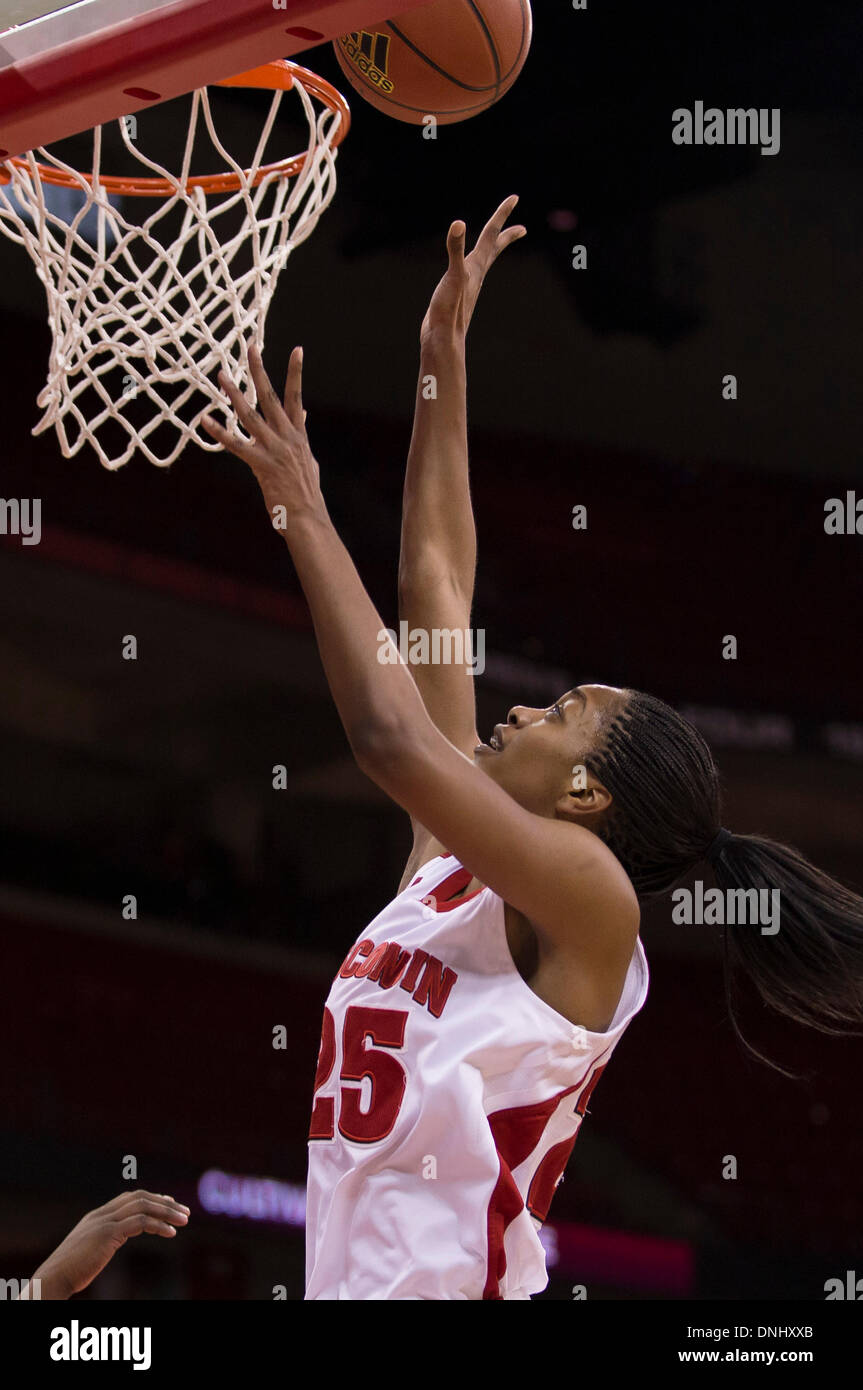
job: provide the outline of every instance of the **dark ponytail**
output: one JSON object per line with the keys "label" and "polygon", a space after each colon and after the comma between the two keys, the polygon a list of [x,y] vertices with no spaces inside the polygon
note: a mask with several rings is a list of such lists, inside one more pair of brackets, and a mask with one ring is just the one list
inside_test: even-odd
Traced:
{"label": "dark ponytail", "polygon": [[718,835],[721,826],[719,776],[707,744],[695,728],[663,702],[640,692],[626,691],[624,706],[609,724],[585,765],[613,796],[612,807],[598,832],[622,863],[641,899],[648,900],[665,893],[709,855],[719,890],[779,890],[779,931],[766,936],[749,924],[729,924],[723,929],[725,990],[732,1027],[741,1044],[761,1060],[775,1066],[744,1039],[734,1013],[733,989],[738,970],[746,974],[771,1010],[829,1035],[854,1033],[863,1020],[863,899],[818,869],[795,850],[757,835]]}
{"label": "dark ponytail", "polygon": [[717,886],[724,891],[731,889],[779,890],[779,931],[767,938],[750,925],[727,925],[723,933],[725,982],[732,1027],[745,1046],[730,1003],[738,970],[749,976],[767,1006],[784,1016],[821,1032],[838,1035],[857,1032],[851,1025],[863,1023],[863,899],[811,864],[797,850],[757,835],[734,835],[711,860]]}

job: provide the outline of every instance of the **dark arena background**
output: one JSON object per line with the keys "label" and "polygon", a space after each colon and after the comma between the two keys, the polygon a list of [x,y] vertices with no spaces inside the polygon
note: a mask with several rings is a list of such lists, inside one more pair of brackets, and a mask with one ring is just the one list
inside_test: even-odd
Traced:
{"label": "dark arena background", "polygon": [[[385,621],[394,627],[401,495],[424,310],[444,263],[445,229],[458,216],[473,237],[501,198],[517,191],[528,234],[492,271],[469,336],[469,424],[480,559],[473,626],[486,634],[477,710],[482,737],[516,704],[543,705],[587,681],[647,689],[684,711],[706,734],[725,778],[725,824],[788,842],[857,891],[863,890],[863,690],[860,679],[861,535],[826,532],[829,499],[863,498],[860,452],[862,17],[859,5],[602,5],[535,0],[533,45],[521,77],[497,107],[430,140],[374,111],[348,89],[354,125],[339,155],[337,200],[288,262],[267,321],[265,365],[280,385],[293,344],[304,344],[308,427],[330,513]],[[325,684],[306,607],[285,546],[269,526],[254,479],[236,458],[191,449],[168,471],[137,460],[111,474],[87,451],[64,461],[52,433],[31,438],[49,350],[43,292],[23,251],[0,238],[3,369],[2,496],[41,498],[41,543],[0,534],[0,1266],[28,1275],[84,1213],[131,1186],[172,1194],[193,1212],[175,1241],[132,1240],[79,1300],[266,1300],[303,1298],[306,1141],[322,1011],[331,979],[360,930],[393,896],[411,845],[408,820],[356,768]],[[825,1281],[863,1269],[863,1136],[859,1102],[863,1039],[827,1037],[779,1022],[744,990],[737,1009],[744,1035],[799,1079],[791,1080],[746,1056],[734,1038],[724,1002],[719,931],[673,924],[670,899],[643,920],[652,990],[597,1088],[545,1231],[550,1280],[542,1300],[572,1301],[576,1285],[592,1300],[824,1300]],[[684,147],[671,142],[671,111],[697,102],[781,110],[781,147]],[[330,45],[306,52],[302,61],[345,89]],[[155,140],[177,139],[169,104],[145,113]],[[235,94],[238,131],[258,118],[253,94]],[[137,661],[121,658],[125,635],[137,637]],[[737,399],[722,398],[726,375],[737,377]]]}

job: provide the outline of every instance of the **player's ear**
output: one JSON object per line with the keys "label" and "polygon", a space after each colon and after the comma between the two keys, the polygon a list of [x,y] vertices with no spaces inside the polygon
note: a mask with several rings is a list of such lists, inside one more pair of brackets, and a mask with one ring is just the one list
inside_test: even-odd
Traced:
{"label": "player's ear", "polygon": [[580,785],[578,778],[573,778],[573,783],[569,788],[558,800],[555,810],[557,818],[576,823],[586,824],[589,828],[593,828],[590,823],[609,809],[613,800],[611,793],[597,780],[588,773],[584,785]]}

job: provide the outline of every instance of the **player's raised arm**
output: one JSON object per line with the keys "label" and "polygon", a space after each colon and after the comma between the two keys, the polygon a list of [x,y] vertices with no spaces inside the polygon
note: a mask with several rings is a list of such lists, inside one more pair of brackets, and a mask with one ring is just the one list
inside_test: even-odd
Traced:
{"label": "player's raised arm", "polygon": [[[454,221],[447,237],[448,267],[433,295],[421,329],[421,355],[413,429],[404,484],[399,580],[399,617],[412,630],[467,633],[470,626],[476,561],[476,536],[468,477],[465,338],[485,275],[503,249],[526,233],[523,226],[504,227],[518,200],[512,195],[496,209],[470,254],[465,257],[465,224]],[[432,721],[460,751],[471,757],[477,742],[473,678],[463,661],[410,666]]]}
{"label": "player's raised arm", "polygon": [[[450,742],[433,724],[414,680],[386,635],[383,623],[329,517],[320,489],[319,470],[306,434],[301,385],[302,351],[292,352],[283,407],[263,369],[259,351],[250,344],[249,357],[261,412],[257,412],[224,373],[219,378],[249,439],[210,420],[204,421],[210,434],[248,464],[259,482],[271,520],[278,519],[308,603],[329,687],[359,767],[420,824],[551,943],[565,942],[570,959],[614,955],[616,968],[631,958],[638,916],[633,891],[619,863],[591,831],[573,823],[568,771],[572,754],[562,744],[548,770],[562,809],[562,819],[548,814],[549,788],[537,797],[537,811],[528,810]],[[548,711],[548,728],[558,712]]]}

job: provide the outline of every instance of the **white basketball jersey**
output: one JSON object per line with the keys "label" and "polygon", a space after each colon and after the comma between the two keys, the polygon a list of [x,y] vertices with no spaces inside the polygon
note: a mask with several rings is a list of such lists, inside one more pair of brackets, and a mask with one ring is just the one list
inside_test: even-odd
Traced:
{"label": "white basketball jersey", "polygon": [[331,988],[325,1008],[309,1140],[306,1249],[307,1300],[526,1299],[548,1285],[544,1250],[538,1234],[573,1147],[591,1091],[630,1019],[644,1004],[648,985],[647,961],[639,938],[612,1024],[605,1034],[575,1026],[536,996],[517,971],[506,940],[504,901],[487,887],[451,903],[473,876],[448,853],[426,863],[409,886],[378,915],[349,952]]}

